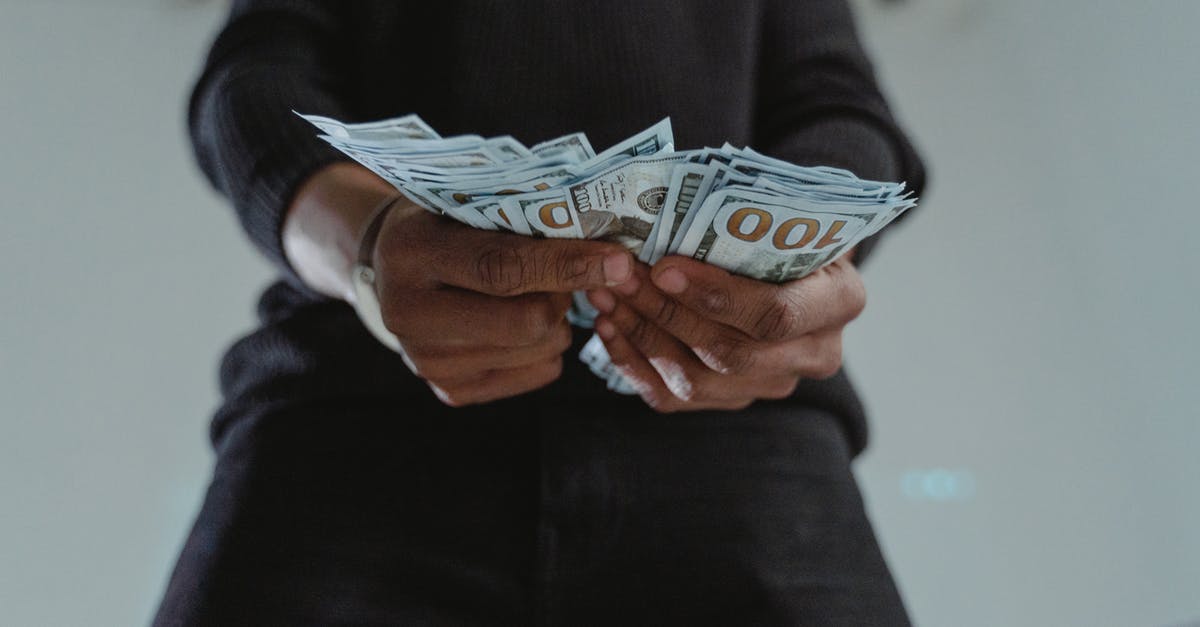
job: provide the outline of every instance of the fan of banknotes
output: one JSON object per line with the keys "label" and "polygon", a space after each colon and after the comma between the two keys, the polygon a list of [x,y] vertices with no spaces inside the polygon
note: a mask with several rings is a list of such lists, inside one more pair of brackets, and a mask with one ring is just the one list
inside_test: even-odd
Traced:
{"label": "fan of banknotes", "polygon": [[[510,136],[486,138],[476,135],[442,137],[415,114],[376,122],[348,124],[322,116],[298,114],[322,131],[319,137],[389,182],[412,201],[426,209],[479,229],[511,231],[525,236],[563,238],[603,238],[621,242],[649,265],[668,255],[684,255],[748,277],[776,283],[801,278],[827,264],[917,204],[903,183],[862,180],[847,170],[823,166],[803,167],[735,146],[675,151],[669,118],[597,154],[584,133],[575,133],[528,147]],[[579,356],[614,391],[631,395],[635,390],[613,365],[600,339],[594,335]],[[580,293],[575,295],[571,323],[589,328],[597,313]]]}

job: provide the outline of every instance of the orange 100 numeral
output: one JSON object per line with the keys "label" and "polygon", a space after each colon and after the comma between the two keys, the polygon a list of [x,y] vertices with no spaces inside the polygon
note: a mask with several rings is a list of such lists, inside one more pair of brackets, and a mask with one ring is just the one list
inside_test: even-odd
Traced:
{"label": "orange 100 numeral", "polygon": [[568,227],[572,225],[573,221],[566,202],[557,202],[541,206],[538,212],[541,223],[549,227],[556,229],[560,229]]}
{"label": "orange 100 numeral", "polygon": [[[776,249],[784,251],[805,248],[821,234],[821,223],[816,219],[797,217],[784,220],[775,228],[772,213],[756,207],[742,207],[731,213],[727,222],[727,232],[734,238],[748,242],[758,242],[771,233],[771,243]],[[842,242],[837,236],[846,224],[846,220],[835,220],[828,228],[812,248],[818,250]]]}

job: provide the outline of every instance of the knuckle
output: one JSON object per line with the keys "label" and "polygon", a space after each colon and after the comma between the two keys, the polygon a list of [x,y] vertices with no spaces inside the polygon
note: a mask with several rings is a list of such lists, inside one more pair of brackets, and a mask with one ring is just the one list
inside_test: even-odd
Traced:
{"label": "knuckle", "polygon": [[662,298],[659,303],[658,309],[656,313],[655,318],[662,326],[668,326],[673,324],[679,312],[678,305],[672,298]]}
{"label": "knuckle", "polygon": [[793,334],[796,330],[798,317],[792,301],[784,297],[777,297],[769,300],[759,308],[750,325],[751,332],[759,339],[770,341],[783,339]]}
{"label": "knuckle", "polygon": [[701,290],[698,302],[699,307],[708,314],[712,315],[723,316],[728,314],[733,308],[733,299],[729,291],[723,287],[712,285],[707,285]]}
{"label": "knuckle", "polygon": [[627,338],[634,344],[640,347],[645,347],[649,345],[653,338],[653,333],[650,323],[640,316],[632,316],[626,332]]}
{"label": "knuckle", "polygon": [[750,370],[753,364],[753,352],[749,344],[724,335],[715,339],[707,349],[716,370],[724,374],[743,374]]}
{"label": "knuckle", "polygon": [[555,315],[558,309],[547,299],[539,299],[522,308],[520,317],[516,323],[522,338],[533,342],[544,340],[556,326]]}
{"label": "knuckle", "polygon": [[572,285],[580,284],[593,273],[592,263],[588,258],[573,254],[561,253],[556,255],[553,263],[547,264],[547,268],[552,268],[554,273],[553,278],[557,284]]}
{"label": "knuckle", "polygon": [[516,293],[526,281],[527,264],[525,257],[513,248],[502,246],[492,246],[482,251],[477,258],[476,272],[480,284],[499,295],[510,295]]}

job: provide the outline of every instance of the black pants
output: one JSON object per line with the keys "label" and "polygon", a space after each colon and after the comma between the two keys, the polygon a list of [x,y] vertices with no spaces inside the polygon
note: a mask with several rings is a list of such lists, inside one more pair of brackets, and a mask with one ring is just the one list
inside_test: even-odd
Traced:
{"label": "black pants", "polygon": [[779,406],[755,407],[740,413],[653,414],[634,399],[598,403],[536,403],[524,397],[481,408],[454,410],[423,402],[403,406],[360,399],[261,408],[229,425],[218,444],[216,469],[207,497],[166,591],[154,625],[906,625],[907,617],[863,510],[839,422],[829,415]]}

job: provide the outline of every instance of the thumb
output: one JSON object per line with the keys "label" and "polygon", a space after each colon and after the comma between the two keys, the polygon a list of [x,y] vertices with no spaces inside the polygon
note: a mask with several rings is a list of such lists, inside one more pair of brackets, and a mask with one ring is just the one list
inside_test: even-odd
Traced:
{"label": "thumb", "polygon": [[445,284],[491,295],[507,296],[536,292],[567,292],[619,285],[629,279],[633,270],[633,256],[619,244],[579,240],[539,239],[505,233],[472,231],[456,242],[441,267],[434,269],[434,275]]}

